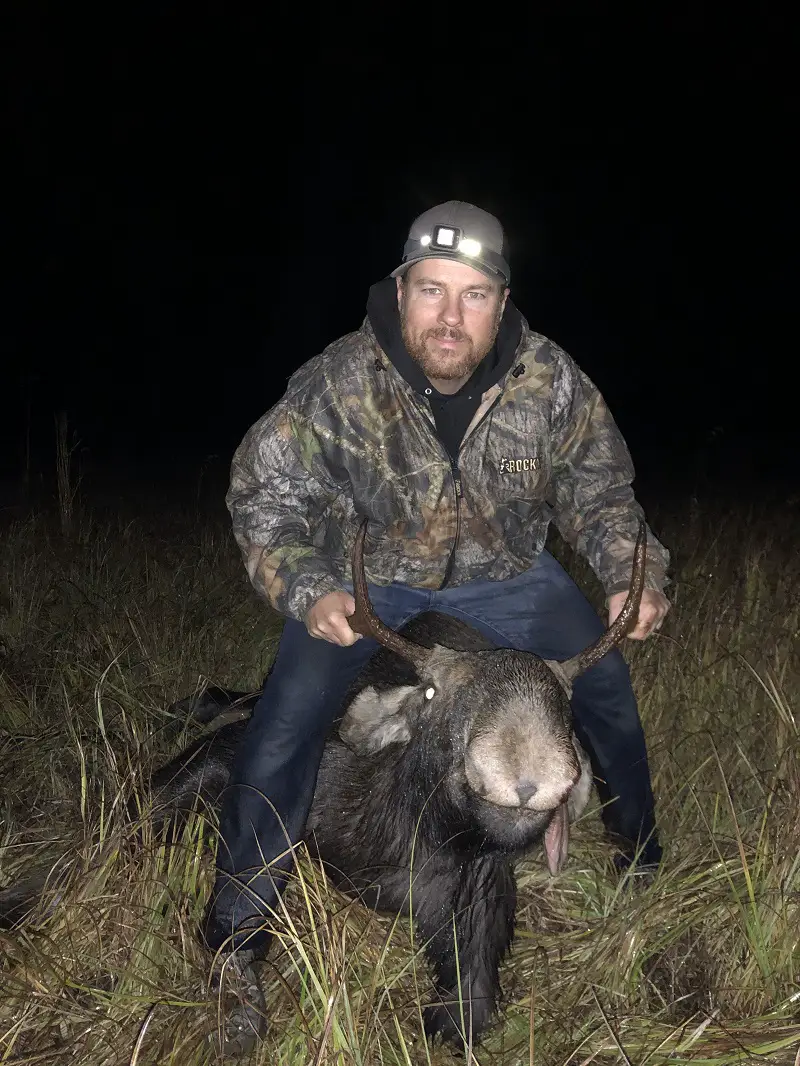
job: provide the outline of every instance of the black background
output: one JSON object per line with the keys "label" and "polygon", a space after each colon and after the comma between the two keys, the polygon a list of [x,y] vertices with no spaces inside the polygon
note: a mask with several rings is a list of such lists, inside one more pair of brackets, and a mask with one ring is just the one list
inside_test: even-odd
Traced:
{"label": "black background", "polygon": [[793,322],[797,174],[789,168],[797,132],[791,24],[766,5],[742,18],[701,4],[644,19],[566,5],[561,14],[528,19],[507,9],[374,8],[357,15],[267,8],[248,18],[233,8],[140,5],[101,14],[33,3],[10,5],[5,47],[5,273],[2,322],[3,472],[10,484],[21,467],[29,421],[35,466],[52,466],[54,413],[65,410],[86,457],[127,477],[184,476],[214,454],[224,466],[247,427],[280,396],[293,369],[362,320],[368,286],[396,266],[411,218],[434,202],[464,198],[497,213],[508,231],[513,272],[512,296],[532,325],[564,346],[603,390],[650,489],[704,471],[733,486],[785,485],[793,479],[795,334]]}

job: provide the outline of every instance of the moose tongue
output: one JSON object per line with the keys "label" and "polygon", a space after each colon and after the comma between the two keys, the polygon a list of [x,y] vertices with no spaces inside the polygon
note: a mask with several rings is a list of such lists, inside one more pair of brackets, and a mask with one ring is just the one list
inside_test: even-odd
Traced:
{"label": "moose tongue", "polygon": [[562,869],[567,859],[569,839],[569,821],[567,803],[562,803],[555,811],[546,829],[544,841],[548,867],[551,876],[558,874]]}

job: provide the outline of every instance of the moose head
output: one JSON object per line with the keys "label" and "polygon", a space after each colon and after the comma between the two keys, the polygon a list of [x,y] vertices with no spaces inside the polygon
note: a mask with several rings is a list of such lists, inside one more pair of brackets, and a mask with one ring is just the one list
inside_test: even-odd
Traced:
{"label": "moose head", "polygon": [[586,807],[591,789],[591,772],[588,758],[573,733],[570,700],[572,681],[619,644],[636,620],[644,581],[647,526],[641,522],[635,550],[630,593],[617,619],[594,644],[565,662],[546,661],[529,652],[494,647],[477,631],[446,615],[428,615],[432,647],[424,646],[389,628],[377,617],[369,601],[364,563],[367,520],[361,524],[353,550],[355,612],[349,619],[352,629],[372,638],[413,666],[417,683],[364,687],[349,704],[339,732],[350,749],[372,755],[393,745],[408,757],[419,757],[420,783],[426,778],[430,787],[442,788],[464,821],[500,850],[517,851],[544,836],[548,865],[553,874],[562,868],[567,852],[569,823]]}

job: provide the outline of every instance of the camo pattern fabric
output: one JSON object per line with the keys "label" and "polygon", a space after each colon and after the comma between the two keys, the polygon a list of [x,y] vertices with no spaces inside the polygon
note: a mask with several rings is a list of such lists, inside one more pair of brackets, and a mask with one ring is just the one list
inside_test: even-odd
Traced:
{"label": "camo pattern fabric", "polygon": [[[368,581],[382,585],[397,582],[430,590],[477,580],[502,581],[529,569],[542,549],[552,520],[564,538],[587,558],[608,594],[628,589],[641,510],[631,488],[634,472],[628,449],[598,390],[563,350],[524,323],[513,369],[487,392],[463,440],[459,456],[460,485],[436,430],[428,402],[405,381],[379,346],[368,318],[361,329],[335,342],[292,375],[285,396],[250,429],[234,455],[227,505],[253,587],[281,613],[302,621],[314,602],[351,580],[350,551],[362,517],[370,518],[365,556]],[[647,587],[660,590],[665,585],[668,554],[648,530]]]}

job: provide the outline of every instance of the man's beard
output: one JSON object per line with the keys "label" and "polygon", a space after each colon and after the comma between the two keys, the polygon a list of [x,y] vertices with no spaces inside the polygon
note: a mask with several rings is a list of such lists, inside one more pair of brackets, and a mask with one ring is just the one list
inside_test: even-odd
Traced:
{"label": "man's beard", "polygon": [[[406,349],[411,357],[420,367],[429,380],[453,380],[470,377],[472,373],[490,351],[495,341],[502,313],[500,308],[489,337],[485,343],[477,347],[471,337],[461,330],[444,326],[428,329],[417,335],[411,333],[406,318],[401,307],[400,314],[402,336]],[[428,340],[453,340],[467,343],[462,352],[457,353],[451,350],[447,354],[443,354],[428,347]]]}

